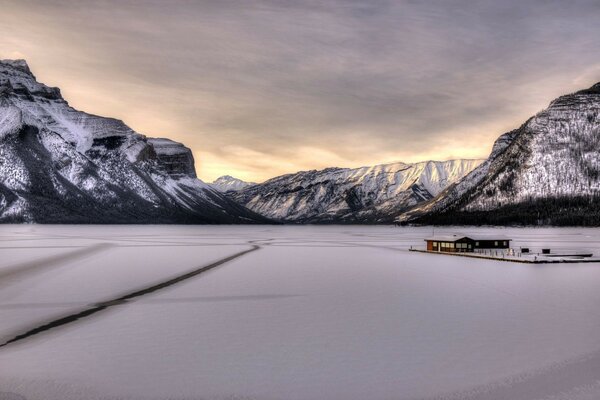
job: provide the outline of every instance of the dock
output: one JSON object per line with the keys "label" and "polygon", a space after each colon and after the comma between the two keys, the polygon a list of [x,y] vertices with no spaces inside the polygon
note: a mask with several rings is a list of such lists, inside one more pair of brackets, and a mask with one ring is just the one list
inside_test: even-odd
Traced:
{"label": "dock", "polygon": [[535,254],[521,255],[520,257],[504,254],[501,256],[497,256],[470,252],[451,252],[435,251],[416,249],[412,248],[408,251],[415,252],[433,254],[447,256],[463,257],[481,259],[508,262],[531,264],[549,264],[572,263],[600,263],[600,258],[566,258],[569,256],[563,256],[551,254]]}

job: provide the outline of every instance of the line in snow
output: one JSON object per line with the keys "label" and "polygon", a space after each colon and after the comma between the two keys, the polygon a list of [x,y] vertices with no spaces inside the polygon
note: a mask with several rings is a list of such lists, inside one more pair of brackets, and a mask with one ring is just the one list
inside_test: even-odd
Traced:
{"label": "line in snow", "polygon": [[13,280],[17,278],[21,278],[25,276],[44,272],[50,269],[60,267],[66,263],[74,260],[83,258],[102,251],[112,246],[111,244],[105,243],[98,244],[86,247],[70,252],[32,261],[26,262],[11,266],[4,267],[0,272],[0,287],[10,283]]}
{"label": "line in snow", "polygon": [[78,321],[83,318],[87,317],[114,306],[121,305],[135,298],[143,296],[182,282],[247,254],[261,249],[261,245],[253,244],[257,241],[249,241],[252,246],[250,249],[239,252],[210,264],[193,270],[185,274],[179,275],[167,280],[126,294],[119,297],[98,303],[88,308],[42,324],[25,332],[16,334],[10,339],[5,341],[0,344],[0,348],[42,333],[57,327]]}

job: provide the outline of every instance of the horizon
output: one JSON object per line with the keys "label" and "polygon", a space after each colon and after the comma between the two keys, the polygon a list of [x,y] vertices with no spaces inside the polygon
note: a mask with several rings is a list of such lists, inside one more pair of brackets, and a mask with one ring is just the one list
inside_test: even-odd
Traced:
{"label": "horizon", "polygon": [[99,0],[3,0],[0,25],[0,400],[116,400],[202,399],[293,400],[441,400],[600,400],[600,136],[600,0]]}
{"label": "horizon", "polygon": [[[231,178],[240,180],[246,183],[260,184],[270,180],[276,178],[287,175],[293,175],[299,173],[314,171],[323,171],[327,169],[353,169],[372,168],[391,165],[394,164],[400,164],[413,165],[426,163],[430,162],[435,163],[440,163],[458,161],[484,161],[488,158],[469,158],[441,160],[424,160],[407,163],[402,161],[394,161],[387,163],[382,164],[366,165],[355,167],[332,166],[320,169],[301,170],[283,174],[268,178],[263,181],[257,182],[253,182],[245,181],[229,174],[218,176],[215,180],[222,178]],[[212,182],[207,183],[214,183],[214,181],[210,181]]]}
{"label": "horizon", "polygon": [[7,1],[0,25],[0,58],[25,58],[39,81],[60,88],[71,107],[91,113],[121,119],[135,131],[151,137],[166,137],[183,143],[195,153],[197,175],[208,183],[225,174],[247,181],[260,182],[284,174],[330,167],[354,168],[399,162],[412,163],[430,160],[486,159],[497,136],[516,128],[558,96],[586,88],[600,80],[599,42],[600,29],[592,12],[599,8],[590,0],[561,5],[539,1],[467,4],[463,1],[421,4],[412,2],[362,4],[357,2],[213,2],[165,4],[153,0],[142,7],[131,1],[84,4],[68,0],[42,1]]}
{"label": "horizon", "polygon": [[[488,157],[475,157],[471,158],[456,158],[442,159],[444,158],[423,160],[407,162],[401,160],[391,161],[384,163],[368,165],[351,166],[353,167],[331,165],[326,167],[320,168],[307,169],[289,172],[285,172],[279,175],[268,177],[262,180],[254,182],[238,178],[238,177],[226,172],[222,175],[218,175],[211,180],[202,180],[208,183],[215,183],[218,179],[225,178],[231,178],[246,182],[246,183],[259,184],[281,176],[311,171],[322,171],[326,169],[354,169],[371,168],[396,164],[403,164],[412,165],[431,162],[435,163],[439,163],[455,161],[485,161]],[[24,62],[28,69],[30,67],[28,61],[22,58],[8,59],[4,59],[0,58],[0,62]],[[109,116],[96,114],[92,112],[83,110],[78,110],[94,115],[98,115],[107,118],[113,118]],[[592,87],[600,84],[600,81],[591,85]],[[132,127],[129,127],[138,133],[143,134]],[[583,88],[575,91],[584,90],[589,88]],[[171,138],[164,136],[165,139],[171,140]],[[31,71],[34,76],[36,75],[34,71]],[[45,84],[45,82],[41,82],[38,80],[39,83]],[[64,100],[71,105],[67,99]],[[47,85],[45,86],[54,87],[51,85]],[[187,143],[180,142],[184,145]],[[159,139],[160,137],[152,137]]]}

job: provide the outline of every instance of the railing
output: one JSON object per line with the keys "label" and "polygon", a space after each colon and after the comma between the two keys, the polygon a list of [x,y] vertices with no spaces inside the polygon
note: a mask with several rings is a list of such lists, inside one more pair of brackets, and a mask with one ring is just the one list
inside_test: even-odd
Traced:
{"label": "railing", "polygon": [[474,249],[474,253],[483,255],[488,256],[505,258],[506,257],[521,257],[522,253],[519,251],[517,251],[513,248],[506,249]]}

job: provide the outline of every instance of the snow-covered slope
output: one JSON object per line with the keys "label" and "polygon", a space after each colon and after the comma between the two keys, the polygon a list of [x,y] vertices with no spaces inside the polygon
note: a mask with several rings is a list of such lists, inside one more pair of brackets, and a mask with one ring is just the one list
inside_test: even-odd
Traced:
{"label": "snow-covered slope", "polygon": [[214,181],[210,184],[213,188],[220,191],[220,192],[237,191],[244,189],[248,187],[257,184],[253,182],[246,182],[237,178],[227,175],[220,177]]}
{"label": "snow-covered slope", "polygon": [[419,220],[423,222],[454,223],[600,224],[600,82],[588,89],[560,97],[552,102],[549,107],[531,118],[519,128],[503,135],[497,140],[489,158],[461,181],[445,190],[435,199],[411,211],[400,216],[400,220]]}
{"label": "snow-covered slope", "polygon": [[425,200],[429,200],[450,184],[460,179],[478,165],[483,160],[453,160],[441,162],[430,161],[411,164],[397,163],[351,169],[347,168],[330,168],[319,171],[306,171],[274,178],[263,183],[254,185],[239,191],[229,193],[230,197],[254,211],[273,219],[282,221],[323,223],[332,222],[390,222],[399,211],[408,209]]}
{"label": "snow-covered slope", "polygon": [[63,99],[59,90],[37,82],[24,60],[1,60],[0,65],[0,222],[96,223],[194,223],[241,222],[263,220],[254,213],[238,205],[196,178],[192,154],[184,145],[166,139],[149,139],[135,132],[121,121],[88,114],[74,109]]}

